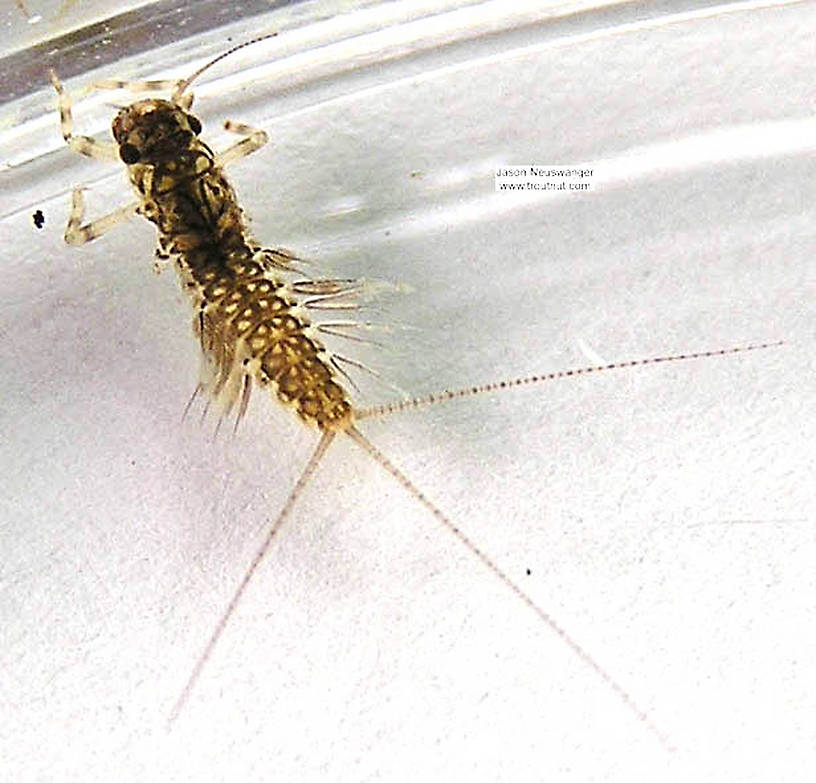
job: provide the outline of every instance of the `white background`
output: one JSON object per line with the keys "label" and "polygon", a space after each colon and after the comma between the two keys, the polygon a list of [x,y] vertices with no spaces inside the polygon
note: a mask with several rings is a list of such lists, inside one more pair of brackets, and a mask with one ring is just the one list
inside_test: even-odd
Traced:
{"label": "white background", "polygon": [[[189,309],[170,274],[152,275],[153,227],[135,219],[81,250],[61,243],[70,188],[85,183],[92,216],[129,199],[122,173],[60,151],[44,198],[0,223],[4,262],[0,308],[2,612],[0,757],[13,780],[595,780],[800,781],[814,766],[814,360],[814,6],[808,3],[777,7],[725,6],[674,18],[659,9],[639,21],[592,13],[562,28],[545,21],[337,77],[333,82],[261,81],[229,115],[265,127],[273,142],[230,172],[259,239],[301,251],[336,274],[399,282],[406,292],[379,297],[366,317],[400,326],[384,337],[389,351],[342,349],[363,358],[412,395],[509,377],[615,360],[784,338],[784,348],[548,384],[360,423],[361,430],[612,674],[678,749],[670,754],[609,688],[399,486],[346,438],[335,442],[258,573],[172,733],[164,727],[170,709],[265,530],[295,481],[318,437],[269,399],[257,394],[236,437],[181,415],[198,373]],[[492,192],[495,165],[596,163],[597,187],[588,195],[520,201]],[[198,107],[217,148],[227,144],[215,106],[201,98]],[[396,393],[364,381],[367,402],[394,399]],[[47,216],[44,230],[34,230],[29,214],[39,206]]]}

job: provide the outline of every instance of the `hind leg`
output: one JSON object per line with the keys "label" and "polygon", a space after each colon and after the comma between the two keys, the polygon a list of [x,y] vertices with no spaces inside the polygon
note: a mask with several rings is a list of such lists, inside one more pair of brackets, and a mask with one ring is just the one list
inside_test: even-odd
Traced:
{"label": "hind leg", "polygon": [[133,202],[91,222],[83,225],[82,221],[84,216],[84,202],[81,188],[73,190],[71,208],[64,236],[66,243],[76,246],[85,244],[95,239],[126,219],[136,212],[139,206],[139,202]]}

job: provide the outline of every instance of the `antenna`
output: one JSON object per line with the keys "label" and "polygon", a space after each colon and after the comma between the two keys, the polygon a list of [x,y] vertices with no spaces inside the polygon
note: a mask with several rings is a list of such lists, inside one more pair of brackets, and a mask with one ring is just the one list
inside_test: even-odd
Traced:
{"label": "antenna", "polygon": [[188,77],[179,81],[172,94],[171,99],[174,103],[178,103],[182,95],[201,74],[217,63],[241,49],[251,45],[274,37],[278,35],[278,31],[254,38],[236,45],[208,62]]}

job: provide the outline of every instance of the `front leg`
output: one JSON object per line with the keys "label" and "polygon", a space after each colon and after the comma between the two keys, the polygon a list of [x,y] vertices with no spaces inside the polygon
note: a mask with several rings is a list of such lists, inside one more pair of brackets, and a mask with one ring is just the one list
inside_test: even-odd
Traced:
{"label": "front leg", "polygon": [[72,194],[71,209],[64,236],[66,243],[75,246],[82,245],[95,239],[129,217],[137,211],[141,203],[137,201],[122,207],[89,223],[82,225],[84,214],[84,202],[81,188],[76,188]]}
{"label": "front leg", "polygon": [[66,143],[76,152],[84,156],[105,161],[119,161],[119,150],[117,144],[101,142],[90,137],[73,133],[73,122],[70,97],[54,71],[50,69],[49,74],[53,85],[58,95],[61,132]]}
{"label": "front leg", "polygon": [[220,166],[225,166],[260,149],[268,142],[268,136],[265,131],[240,123],[227,120],[224,125],[225,130],[245,136],[246,137],[227,148],[216,156],[216,163]]}

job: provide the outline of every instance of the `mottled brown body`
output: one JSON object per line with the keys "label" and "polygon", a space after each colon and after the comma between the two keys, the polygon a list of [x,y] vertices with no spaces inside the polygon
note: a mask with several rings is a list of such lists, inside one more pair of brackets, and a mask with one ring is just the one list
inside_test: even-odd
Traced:
{"label": "mottled brown body", "polygon": [[283,251],[263,249],[252,240],[234,191],[222,173],[222,166],[259,148],[267,141],[265,132],[231,122],[224,126],[247,137],[218,155],[197,138],[202,125],[189,111],[193,95],[187,91],[197,76],[229,54],[264,37],[229,49],[184,80],[131,83],[112,80],[97,83],[97,87],[138,90],[172,88],[171,100],[143,99],[121,110],[112,125],[117,145],[74,134],[70,99],[53,71],[50,78],[59,97],[60,123],[64,141],[79,154],[102,160],[123,160],[139,199],[85,225],[82,191],[75,188],[65,236],[67,243],[78,246],[93,240],[136,211],[158,226],[160,258],[173,259],[197,312],[194,324],[206,360],[201,386],[230,409],[240,399],[238,419],[246,409],[253,380],[273,387],[281,402],[294,407],[303,421],[317,426],[323,433],[312,455],[265,536],[210,637],[172,711],[170,723],[179,715],[213,650],[272,541],[310,481],[337,432],[344,432],[379,464],[456,539],[547,626],[616,694],[620,702],[667,747],[670,743],[623,686],[592,657],[563,627],[428,498],[356,428],[355,421],[451,400],[584,374],[753,351],[781,344],[769,343],[616,362],[477,385],[355,411],[341,386],[334,380],[333,361],[316,339],[293,294],[313,295],[318,299],[338,298],[355,289],[345,281],[299,281],[289,285],[276,270],[292,270],[292,257]]}
{"label": "mottled brown body", "polygon": [[325,431],[346,430],[352,421],[352,408],[344,389],[337,383],[323,346],[308,333],[309,321],[300,313],[285,281],[271,267],[276,251],[264,250],[250,238],[243,213],[213,151],[197,137],[201,123],[180,106],[167,100],[141,100],[121,110],[113,124],[113,133],[140,201],[137,211],[157,226],[160,256],[173,260],[197,313],[194,323],[206,360],[201,385],[229,410],[240,399],[238,417],[244,413],[253,381],[273,387],[280,401],[293,407],[302,419]]}

